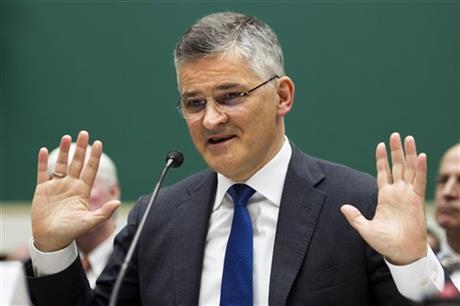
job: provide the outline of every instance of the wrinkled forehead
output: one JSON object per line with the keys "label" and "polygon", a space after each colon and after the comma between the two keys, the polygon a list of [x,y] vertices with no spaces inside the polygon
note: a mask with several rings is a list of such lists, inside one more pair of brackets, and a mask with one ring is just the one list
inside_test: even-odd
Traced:
{"label": "wrinkled forehead", "polygon": [[460,145],[457,146],[449,150],[444,156],[441,163],[439,171],[441,175],[460,175]]}
{"label": "wrinkled forehead", "polygon": [[239,56],[234,54],[220,53],[214,55],[193,59],[189,59],[180,63],[177,68],[177,77],[179,92],[182,92],[186,88],[199,85],[211,85],[224,81],[236,81],[240,80],[243,82],[249,79],[258,79],[259,77],[251,68],[246,61]]}

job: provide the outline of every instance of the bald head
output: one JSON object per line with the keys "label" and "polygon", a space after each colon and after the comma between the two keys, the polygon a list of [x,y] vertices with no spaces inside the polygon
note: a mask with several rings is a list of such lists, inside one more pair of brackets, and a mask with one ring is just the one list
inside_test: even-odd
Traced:
{"label": "bald head", "polygon": [[439,225],[447,230],[460,230],[460,144],[457,144],[446,151],[441,160],[439,168],[438,179],[436,190],[436,219]]}
{"label": "bald head", "polygon": [[460,153],[460,143],[458,143],[450,148],[446,151],[443,157],[443,159],[447,156],[454,156],[459,157]]}

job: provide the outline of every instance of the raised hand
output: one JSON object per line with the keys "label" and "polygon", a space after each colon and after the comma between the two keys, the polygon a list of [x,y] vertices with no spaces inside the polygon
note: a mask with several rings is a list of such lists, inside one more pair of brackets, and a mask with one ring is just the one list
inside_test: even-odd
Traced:
{"label": "raised hand", "polygon": [[102,144],[99,140],[94,142],[89,159],[85,165],[85,158],[89,137],[87,131],[81,131],[78,136],[75,153],[72,160],[68,165],[68,154],[71,141],[71,137],[67,135],[62,137],[58,156],[54,172],[51,179],[48,172],[48,152],[46,148],[41,148],[38,155],[38,161],[37,184],[33,198],[31,214],[32,224],[32,231],[35,247],[44,252],[49,252],[61,249],[71,243],[74,239],[92,229],[96,225],[110,218],[114,211],[120,206],[120,202],[115,200],[107,202],[100,209],[93,211],[89,211],[89,200],[91,189],[95,179],[102,151]]}
{"label": "raised hand", "polygon": [[424,203],[426,180],[426,154],[417,155],[415,141],[411,136],[406,137],[403,150],[399,133],[393,133],[390,137],[392,168],[389,166],[385,144],[381,142],[376,149],[376,158],[378,193],[378,202],[375,214],[372,220],[368,220],[354,207],[350,205],[345,205],[340,208],[348,221],[371,247],[387,258],[389,262],[398,265],[403,265],[411,263],[427,255],[427,236]]}

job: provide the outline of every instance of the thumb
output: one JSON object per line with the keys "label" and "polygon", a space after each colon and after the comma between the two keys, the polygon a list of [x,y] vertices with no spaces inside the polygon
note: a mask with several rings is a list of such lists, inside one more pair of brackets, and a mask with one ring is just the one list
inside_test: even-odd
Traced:
{"label": "thumb", "polygon": [[94,226],[107,220],[112,216],[115,211],[121,204],[121,202],[117,200],[113,200],[104,204],[103,206],[96,210],[91,212],[87,221],[89,223],[91,228]]}
{"label": "thumb", "polygon": [[353,228],[359,232],[361,236],[362,236],[369,222],[360,212],[358,209],[351,205],[346,204],[341,207],[341,211],[342,213]]}

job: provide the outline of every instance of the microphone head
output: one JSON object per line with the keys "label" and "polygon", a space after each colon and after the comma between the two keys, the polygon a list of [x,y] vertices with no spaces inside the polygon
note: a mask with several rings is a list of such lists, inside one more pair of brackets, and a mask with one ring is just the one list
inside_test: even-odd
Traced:
{"label": "microphone head", "polygon": [[171,151],[167,154],[166,161],[167,162],[170,160],[172,160],[171,167],[176,168],[181,166],[184,160],[184,157],[182,153],[178,151]]}

